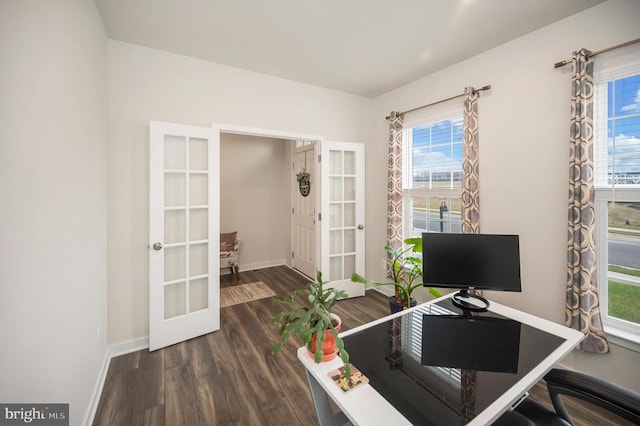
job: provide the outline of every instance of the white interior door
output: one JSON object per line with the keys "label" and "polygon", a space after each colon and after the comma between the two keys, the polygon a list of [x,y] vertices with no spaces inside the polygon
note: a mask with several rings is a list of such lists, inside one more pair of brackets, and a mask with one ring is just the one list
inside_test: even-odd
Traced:
{"label": "white interior door", "polygon": [[363,284],[353,283],[350,278],[354,271],[364,276],[365,255],[364,206],[365,199],[364,170],[364,145],[359,143],[335,142],[322,141],[321,146],[321,160],[320,164],[321,184],[321,267],[324,280],[330,281],[332,286],[346,291],[349,297],[362,296],[366,293]]}
{"label": "white interior door", "polygon": [[[316,252],[315,248],[316,240],[316,187],[317,183],[316,176],[316,143],[294,149],[293,155],[292,192],[293,203],[292,214],[292,267],[314,280],[316,276]],[[310,174],[310,185],[308,193],[304,196],[301,192],[296,175],[304,171]]]}
{"label": "white interior door", "polygon": [[219,302],[219,134],[212,129],[166,123],[150,122],[150,229],[149,262],[150,317],[149,346],[153,350],[217,330],[220,325]]}

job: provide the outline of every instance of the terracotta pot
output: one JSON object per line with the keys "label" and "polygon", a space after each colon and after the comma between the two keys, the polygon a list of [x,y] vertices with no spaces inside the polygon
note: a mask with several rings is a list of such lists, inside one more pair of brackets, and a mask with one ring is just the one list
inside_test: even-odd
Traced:
{"label": "terracotta pot", "polygon": [[[389,299],[389,303],[391,314],[396,313],[409,308],[406,304],[398,304],[395,299],[395,296],[390,296]],[[410,298],[410,305],[411,307],[416,306],[417,302],[414,298]]]}
{"label": "terracotta pot", "polygon": [[[338,350],[335,343],[335,339],[330,329],[325,331],[325,337],[321,348],[323,356],[322,357],[321,362],[325,362],[333,360],[338,354]],[[313,359],[315,359],[316,345],[317,336],[312,337],[311,347],[308,351],[309,356]],[[338,323],[335,327],[336,331],[340,332],[341,322],[340,317],[333,313],[329,315]]]}

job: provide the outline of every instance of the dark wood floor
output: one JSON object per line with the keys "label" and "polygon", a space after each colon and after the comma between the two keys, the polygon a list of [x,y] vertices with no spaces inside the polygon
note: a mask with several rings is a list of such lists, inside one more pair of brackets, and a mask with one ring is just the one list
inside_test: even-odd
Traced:
{"label": "dark wood floor", "polygon": [[[219,331],[153,352],[143,350],[113,358],[111,362],[93,425],[317,425],[315,413],[303,368],[295,353],[300,344],[290,342],[276,357],[270,353],[277,336],[277,327],[270,319],[283,308],[271,304],[271,297],[221,309],[221,327]],[[342,317],[343,331],[387,314],[388,306],[383,295],[369,290],[366,296],[338,302],[335,312]],[[240,273],[240,283],[264,281],[279,297],[305,284],[308,280],[285,266]],[[221,287],[237,284],[231,275],[222,275]]]}
{"label": "dark wood floor", "polygon": [[[277,327],[270,320],[281,308],[272,305],[270,297],[221,309],[221,330],[153,352],[143,350],[113,358],[111,362],[93,425],[190,425],[316,425],[317,421],[303,368],[295,354],[299,344],[290,341],[276,357],[270,353],[277,336]],[[336,312],[343,319],[343,331],[388,314],[386,297],[374,291],[368,291],[366,296],[338,302]],[[221,276],[221,287],[263,280],[279,297],[304,285],[308,280],[285,266],[254,271],[242,272],[237,283],[230,274]],[[542,384],[533,389],[532,398],[551,406]],[[602,425],[601,418],[587,415],[585,425],[594,424]]]}

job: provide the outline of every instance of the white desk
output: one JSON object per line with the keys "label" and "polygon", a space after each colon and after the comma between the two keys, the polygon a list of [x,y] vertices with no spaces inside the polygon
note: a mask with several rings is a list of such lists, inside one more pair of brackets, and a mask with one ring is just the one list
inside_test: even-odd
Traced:
{"label": "white desk", "polygon": [[[378,392],[371,383],[345,393],[336,386],[328,376],[329,372],[341,366],[342,362],[339,358],[327,363],[317,364],[308,356],[306,346],[298,350],[298,357],[305,367],[320,425],[341,425],[348,419],[355,425],[371,426],[376,425],[411,425],[410,421]],[[489,312],[564,339],[559,345],[519,378],[480,412],[467,424],[472,426],[489,424],[496,420],[501,414],[514,407],[528,395],[528,390],[534,385],[584,338],[583,334],[577,331],[491,301]],[[383,318],[340,334],[344,338],[359,335],[394,318],[401,320],[404,315],[417,315],[436,308],[431,305],[447,300],[449,296],[444,297],[415,307],[411,309]],[[334,416],[331,410],[327,397],[332,399],[343,412]],[[346,349],[350,351],[348,339],[345,343]]]}

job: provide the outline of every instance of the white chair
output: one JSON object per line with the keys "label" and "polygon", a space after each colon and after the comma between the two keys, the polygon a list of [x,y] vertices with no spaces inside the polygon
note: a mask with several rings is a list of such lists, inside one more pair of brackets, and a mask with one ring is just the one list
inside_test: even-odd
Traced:
{"label": "white chair", "polygon": [[232,250],[223,250],[223,248],[228,248],[221,245],[220,256],[220,269],[226,268],[230,268],[235,277],[235,279],[239,281],[239,249],[241,241],[236,235]]}

